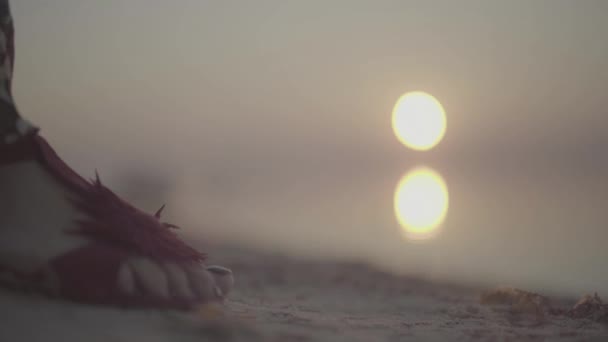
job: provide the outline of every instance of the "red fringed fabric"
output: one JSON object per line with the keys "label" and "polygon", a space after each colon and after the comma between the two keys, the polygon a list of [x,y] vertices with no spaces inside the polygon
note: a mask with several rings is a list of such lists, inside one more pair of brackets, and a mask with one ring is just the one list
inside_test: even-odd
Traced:
{"label": "red fringed fabric", "polygon": [[61,160],[44,138],[36,135],[32,137],[38,149],[38,154],[37,158],[58,181],[72,191],[74,195],[70,200],[79,211],[85,214],[86,218],[77,222],[77,228],[69,232],[87,236],[96,241],[119,245],[140,255],[161,260],[171,260],[179,262],[199,262],[204,261],[206,255],[197,251],[180,240],[177,234],[173,231],[174,225],[160,221],[158,216],[149,214],[134,207],[129,204],[103,185],[99,177],[92,181],[88,181],[80,176]]}

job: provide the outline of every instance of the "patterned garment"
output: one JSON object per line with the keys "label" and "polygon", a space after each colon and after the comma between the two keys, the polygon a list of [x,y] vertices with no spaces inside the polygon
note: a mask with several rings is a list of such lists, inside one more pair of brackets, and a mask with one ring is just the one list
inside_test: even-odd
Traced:
{"label": "patterned garment", "polygon": [[34,133],[38,130],[28,122],[20,117],[13,99],[11,87],[14,63],[14,32],[13,23],[8,0],[0,0],[0,144],[10,144],[15,142],[24,136]]}

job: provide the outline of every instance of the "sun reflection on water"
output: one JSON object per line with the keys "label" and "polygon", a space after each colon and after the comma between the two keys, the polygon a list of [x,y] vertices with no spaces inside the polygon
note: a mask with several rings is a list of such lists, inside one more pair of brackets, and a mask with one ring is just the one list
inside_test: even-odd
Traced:
{"label": "sun reflection on water", "polygon": [[427,167],[418,167],[409,171],[402,177],[397,185],[394,196],[394,209],[397,220],[401,226],[405,237],[414,240],[425,240],[435,237],[439,233],[439,229],[446,218],[449,204],[449,198],[446,184],[440,174],[433,170]]}

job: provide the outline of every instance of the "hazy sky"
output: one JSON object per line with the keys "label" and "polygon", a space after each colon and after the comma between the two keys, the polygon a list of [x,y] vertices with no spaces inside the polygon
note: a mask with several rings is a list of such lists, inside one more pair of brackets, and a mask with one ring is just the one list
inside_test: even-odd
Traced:
{"label": "hazy sky", "polygon": [[[12,0],[16,31],[17,56],[15,91],[20,108],[79,170],[89,172],[94,166],[107,171],[144,160],[167,171],[194,164],[223,168],[277,164],[313,167],[334,160],[343,163],[389,162],[406,157],[440,160],[526,160],[549,159],[568,164],[581,158],[592,164],[598,159],[605,160],[608,120],[608,0],[435,1],[336,1],[66,0]],[[424,154],[407,152],[392,135],[389,118],[393,104],[403,92],[425,90],[440,99],[448,114],[448,127],[445,139],[434,151]]]}
{"label": "hazy sky", "polygon": [[[560,284],[562,290],[608,291],[608,280],[601,271],[606,257],[606,204],[608,165],[608,0],[354,1],[100,0],[13,0],[17,55],[14,93],[22,113],[41,127],[43,133],[69,163],[89,177],[96,167],[110,187],[147,202],[135,202],[150,212],[167,200],[169,219],[204,237],[214,231],[284,249],[296,249],[316,256],[330,253],[369,258],[379,263],[479,279],[508,280],[517,286]],[[448,216],[440,237],[425,246],[405,243],[393,214],[392,199],[394,188],[402,174],[417,164],[427,164],[443,175],[450,191]],[[429,92],[445,105],[448,123],[446,137],[435,149],[424,153],[408,151],[392,134],[391,109],[400,95],[414,89]]]}

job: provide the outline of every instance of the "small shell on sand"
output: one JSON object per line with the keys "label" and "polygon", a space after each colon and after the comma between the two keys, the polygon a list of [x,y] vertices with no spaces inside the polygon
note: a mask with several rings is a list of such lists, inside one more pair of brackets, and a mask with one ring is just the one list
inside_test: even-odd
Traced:
{"label": "small shell on sand", "polygon": [[543,317],[545,312],[551,309],[551,304],[548,298],[539,294],[526,291],[514,288],[503,287],[481,294],[480,303],[486,305],[507,305],[514,311],[521,314],[531,314]]}
{"label": "small shell on sand", "polygon": [[550,302],[548,298],[539,294],[526,291],[514,288],[507,287],[503,287],[483,293],[480,298],[481,304],[493,305],[497,304],[510,305],[527,302],[539,306],[550,307]]}
{"label": "small shell on sand", "polygon": [[593,296],[589,295],[586,295],[577,302],[567,313],[567,315],[573,318],[581,318],[592,319],[593,321],[600,322],[608,323],[608,304],[603,303],[603,302],[596,292]]}

